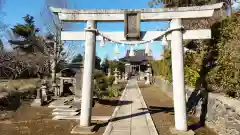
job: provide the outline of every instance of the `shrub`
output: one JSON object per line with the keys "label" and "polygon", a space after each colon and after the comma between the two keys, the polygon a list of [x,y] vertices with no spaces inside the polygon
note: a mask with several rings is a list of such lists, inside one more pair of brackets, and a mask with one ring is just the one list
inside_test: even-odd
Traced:
{"label": "shrub", "polygon": [[184,76],[185,84],[189,85],[187,86],[195,87],[196,82],[199,76],[198,72],[188,67],[185,67],[184,70]]}
{"label": "shrub", "polygon": [[[111,93],[115,93],[111,91],[115,91],[110,89],[113,89],[115,88],[108,88],[113,85],[113,82],[115,78],[113,77],[115,76],[109,76],[111,77],[106,76],[102,71],[98,71],[94,73],[94,95],[98,97],[99,99],[103,98],[103,97],[107,91],[107,96],[108,94],[109,96],[108,92],[109,94],[109,89],[110,91],[110,93]],[[110,94],[111,96],[112,96],[114,95]]]}
{"label": "shrub", "polygon": [[94,72],[94,73],[93,77],[95,81],[94,86],[95,84],[94,88],[95,86],[95,89],[100,89],[102,91],[106,90],[106,89],[108,86],[107,82],[105,78],[106,78],[106,75],[101,71],[98,71]]}
{"label": "shrub", "polygon": [[[240,18],[236,14],[231,17],[227,18],[222,21],[217,22],[211,26],[213,36],[211,40],[207,40],[203,41],[195,40],[187,43],[188,48],[195,50],[195,54],[190,52],[185,53],[184,62],[185,67],[184,69],[185,79],[185,83],[190,86],[194,87],[196,82],[197,78],[200,77],[199,73],[201,73],[201,78],[207,76],[206,80],[208,85],[213,89],[213,91],[219,90],[227,95],[231,97],[240,97],[240,48],[240,32]],[[171,56],[170,49],[165,49],[163,55],[163,59],[158,61],[153,61],[151,62],[155,75],[162,76],[166,79],[171,81]]]}
{"label": "shrub", "polygon": [[105,81],[105,77],[101,77],[96,79],[95,80],[95,84],[94,82],[95,89],[100,89],[101,91],[105,91],[108,86],[108,84],[106,80]]}
{"label": "shrub", "polygon": [[108,97],[118,97],[120,94],[120,90],[117,88],[112,87],[108,87]]}
{"label": "shrub", "polygon": [[113,76],[109,76],[111,77],[107,77],[108,85],[112,86],[115,79],[115,77]]}
{"label": "shrub", "polygon": [[226,94],[227,95],[231,97],[239,97],[240,93],[240,48],[240,32],[239,34],[240,28],[240,18],[234,15],[230,18],[228,18],[219,23],[220,28],[218,28],[219,32],[219,37],[217,41],[217,45],[218,55],[216,62],[216,65],[213,70],[211,70],[208,76],[208,82],[216,87],[217,87],[223,90]]}
{"label": "shrub", "polygon": [[100,78],[105,76],[105,73],[99,70],[95,71],[93,74],[93,78],[96,79]]}
{"label": "shrub", "polygon": [[95,79],[94,81],[94,88],[93,95],[97,97],[98,99],[102,99],[103,95],[102,90],[99,86],[99,85],[96,81]]}

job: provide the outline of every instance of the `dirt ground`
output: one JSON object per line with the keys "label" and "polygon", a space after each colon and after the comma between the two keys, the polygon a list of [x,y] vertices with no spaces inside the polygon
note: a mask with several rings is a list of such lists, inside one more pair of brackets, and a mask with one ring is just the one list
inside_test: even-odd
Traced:
{"label": "dirt ground", "polygon": [[[21,105],[17,110],[13,111],[0,110],[0,115],[7,115],[9,116],[4,118],[6,119],[0,119],[0,135],[71,135],[70,133],[73,127],[80,123],[78,122],[80,121],[72,120],[52,120],[53,116],[51,115],[52,111],[53,110],[47,107],[48,106],[42,107],[31,107],[30,105],[31,101],[24,101]],[[111,116],[113,112],[113,111],[117,105],[119,97],[115,98],[112,98],[108,100],[105,100],[99,103],[96,103],[94,107],[93,108],[92,115],[95,116]],[[99,128],[95,134],[93,135],[102,135],[104,131],[107,124],[106,122],[99,122],[101,121],[95,123],[97,123],[97,128]],[[125,86],[125,82],[119,85],[121,85]]]}
{"label": "dirt ground", "polygon": [[[174,112],[173,103],[172,99],[165,94],[165,93],[160,90],[160,88],[152,85],[153,86],[147,86],[142,83],[138,83],[145,101],[151,113],[151,115],[155,124],[156,127],[160,135],[171,135],[170,131],[169,130],[170,127],[174,127]],[[218,135],[207,127],[203,127],[195,128],[197,123],[198,122],[197,118],[196,118],[192,116],[188,116],[188,125],[196,134],[197,135]]]}

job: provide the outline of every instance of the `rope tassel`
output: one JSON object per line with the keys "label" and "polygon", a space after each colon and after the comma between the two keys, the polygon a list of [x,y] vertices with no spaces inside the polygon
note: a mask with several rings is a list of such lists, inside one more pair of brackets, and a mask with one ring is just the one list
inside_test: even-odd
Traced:
{"label": "rope tassel", "polygon": [[132,46],[129,53],[129,56],[135,56],[135,53]]}
{"label": "rope tassel", "polygon": [[101,36],[100,47],[104,47],[105,43],[105,41],[104,37]]}
{"label": "rope tassel", "polygon": [[116,44],[114,52],[115,54],[119,54],[119,52],[118,45]]}
{"label": "rope tassel", "polygon": [[168,46],[168,42],[166,36],[164,35],[162,39],[162,45],[164,46]]}
{"label": "rope tassel", "polygon": [[149,54],[150,52],[149,42],[148,44],[147,42],[145,49],[145,54]]}

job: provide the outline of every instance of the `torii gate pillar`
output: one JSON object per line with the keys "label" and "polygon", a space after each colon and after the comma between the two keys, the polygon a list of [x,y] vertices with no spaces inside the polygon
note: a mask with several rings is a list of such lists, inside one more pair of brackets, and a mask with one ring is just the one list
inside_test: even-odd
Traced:
{"label": "torii gate pillar", "polygon": [[[95,31],[86,31],[85,51],[84,64],[83,80],[82,93],[81,109],[80,124],[81,127],[87,127],[91,125],[92,104],[92,98],[93,93],[92,88],[93,81],[92,79],[94,66],[95,64],[94,60],[95,62],[96,40],[96,35]],[[87,28],[90,29],[96,29],[96,21],[92,20],[88,20],[87,23]]]}
{"label": "torii gate pillar", "polygon": [[[172,36],[174,39],[175,40],[171,40],[171,50],[172,70],[173,90],[174,108],[175,124],[175,128],[180,131],[187,131],[187,126],[186,107],[186,97],[185,93],[184,76],[184,59],[183,40],[183,34],[181,30],[177,30],[172,32]],[[172,28],[177,28],[181,27],[181,19],[172,19],[170,26]]]}

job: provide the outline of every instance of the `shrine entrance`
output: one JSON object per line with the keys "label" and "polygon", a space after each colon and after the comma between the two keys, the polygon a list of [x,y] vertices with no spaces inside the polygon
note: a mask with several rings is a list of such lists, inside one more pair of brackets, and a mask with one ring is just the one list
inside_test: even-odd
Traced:
{"label": "shrine entrance", "polygon": [[[83,75],[81,108],[80,125],[79,127],[91,127],[92,96],[93,94],[92,87],[92,74],[94,66],[94,62],[96,47],[96,40],[101,40],[101,45],[102,47],[105,41],[111,41],[118,44],[123,44],[133,46],[133,45],[142,44],[146,45],[155,41],[163,40],[164,44],[167,40],[171,41],[172,70],[173,86],[174,112],[176,130],[181,131],[187,131],[186,98],[184,80],[184,59],[183,40],[198,39],[211,39],[211,29],[184,30],[182,23],[182,19],[209,18],[213,16],[214,10],[222,8],[223,3],[210,5],[189,7],[171,8],[153,8],[147,9],[125,10],[78,10],[55,8],[51,7],[51,11],[57,15],[60,21],[87,22],[87,25],[84,32],[77,32],[61,31],[61,40],[85,40],[85,55]],[[166,21],[166,20],[170,21],[170,28],[165,31],[140,31],[140,22],[145,21]],[[102,32],[97,29],[96,22],[124,22],[125,22],[124,32]]]}

